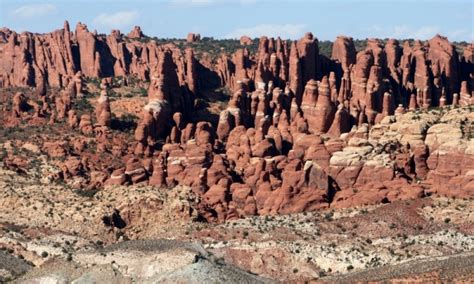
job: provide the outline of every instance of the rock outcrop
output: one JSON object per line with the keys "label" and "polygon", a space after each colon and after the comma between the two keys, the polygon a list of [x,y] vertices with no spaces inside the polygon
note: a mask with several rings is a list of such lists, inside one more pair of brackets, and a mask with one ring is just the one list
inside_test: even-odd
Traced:
{"label": "rock outcrop", "polygon": [[240,44],[243,45],[252,45],[253,43],[252,39],[250,37],[246,36],[242,36],[241,38],[240,36]]}
{"label": "rock outcrop", "polygon": [[[326,208],[370,204],[419,197],[431,194],[467,197],[473,194],[473,175],[472,110],[474,85],[472,46],[467,46],[461,56],[446,38],[437,36],[427,42],[400,43],[396,40],[368,39],[366,48],[357,52],[351,37],[338,36],[333,46],[331,59],[319,53],[318,41],[310,32],[295,42],[261,36],[255,54],[244,46],[233,54],[222,53],[215,61],[208,55],[189,48],[182,50],[172,44],[158,45],[155,41],[137,40],[145,37],[138,26],[125,38],[117,29],[107,36],[88,31],[86,25],[79,23],[73,34],[66,23],[63,29],[47,34],[4,32],[0,38],[0,87],[35,87],[34,92],[12,94],[10,114],[3,120],[13,125],[28,122],[43,124],[53,127],[59,122],[68,122],[63,129],[79,135],[68,140],[68,145],[50,152],[62,157],[61,174],[66,180],[85,175],[80,183],[94,183],[94,187],[103,185],[148,184],[162,187],[187,186],[201,199],[198,209],[201,218],[219,222],[254,214],[285,214]],[[121,96],[112,96],[112,84],[147,86],[147,101],[137,107],[139,115],[132,137],[113,128],[111,106]],[[202,112],[219,88],[226,88],[231,95],[227,104],[202,119]],[[91,87],[96,77],[103,77],[100,94],[97,100],[86,97],[98,90]],[[79,98],[94,103],[95,110],[77,108]],[[80,156],[88,146],[99,155]],[[199,41],[199,34],[190,34],[187,42]],[[251,39],[242,37],[241,45],[252,45]],[[101,158],[108,155],[116,155],[105,163]],[[99,169],[95,164],[108,163]]]}
{"label": "rock outcrop", "polygon": [[97,101],[97,105],[95,111],[97,124],[100,126],[106,127],[110,127],[112,115],[111,112],[110,104],[106,89],[103,89],[100,94],[100,96]]}
{"label": "rock outcrop", "polygon": [[140,39],[145,37],[145,36],[142,31],[140,26],[136,26],[127,34],[127,38],[128,37],[132,39]]}
{"label": "rock outcrop", "polygon": [[192,43],[200,41],[201,37],[199,33],[188,33],[187,37],[186,38],[186,39],[188,43]]}

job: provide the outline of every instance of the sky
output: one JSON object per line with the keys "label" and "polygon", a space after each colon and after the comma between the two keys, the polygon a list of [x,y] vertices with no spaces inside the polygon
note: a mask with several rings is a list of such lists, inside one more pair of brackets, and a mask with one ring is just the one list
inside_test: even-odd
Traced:
{"label": "sky", "polygon": [[202,37],[227,38],[238,38],[242,35],[247,35],[253,38],[265,35],[293,39],[298,39],[310,30],[319,40],[333,40],[339,35],[345,35],[360,39],[371,38],[415,38],[423,40],[429,39],[438,33],[448,37],[451,41],[474,41],[474,0],[341,0],[337,1],[321,0],[135,0],[52,0],[48,1],[28,0],[0,0],[0,27],[7,27],[18,32],[27,31],[43,33],[62,28],[64,20],[68,20],[73,31],[77,22],[86,23],[89,29],[108,34],[113,29],[120,29],[122,33],[127,33],[137,24],[146,35],[162,38],[185,38],[188,32],[200,33]]}

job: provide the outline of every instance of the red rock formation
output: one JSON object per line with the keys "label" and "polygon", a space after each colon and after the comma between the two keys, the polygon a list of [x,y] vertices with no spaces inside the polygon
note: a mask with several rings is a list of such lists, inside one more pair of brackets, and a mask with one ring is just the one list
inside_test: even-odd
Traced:
{"label": "red rock formation", "polygon": [[85,76],[94,77],[98,77],[101,75],[99,54],[97,51],[97,41],[95,36],[90,32],[88,30],[86,24],[78,23],[76,27],[75,35],[79,47],[80,57],[80,64],[81,70]]}
{"label": "red rock formation", "polygon": [[192,49],[186,49],[185,55],[186,65],[186,80],[188,87],[190,91],[193,95],[196,95],[198,90],[198,76],[196,68],[196,61],[194,57],[194,53]]}
{"label": "red rock formation", "polygon": [[199,33],[188,33],[187,37],[186,39],[188,43],[192,43],[200,41],[201,37]]}
{"label": "red rock formation", "polygon": [[[67,21],[63,29],[44,35],[25,33],[20,36],[14,32],[8,31],[2,34],[8,42],[2,46],[2,58],[0,66],[0,84],[4,86],[37,86],[38,93],[43,93],[46,85],[65,87],[77,71],[81,71],[86,77],[102,75],[124,76],[132,74],[143,80],[149,79],[162,49],[156,43],[124,42],[119,31],[114,31],[108,36],[97,35],[88,31],[86,26],[79,23],[74,37],[70,31]],[[420,94],[417,98],[419,106],[438,105],[444,88],[447,103],[452,103],[454,93],[460,94],[460,83],[469,77],[471,57],[470,46],[465,47],[463,64],[459,61],[458,54],[446,38],[437,35],[425,45],[417,41],[412,48],[405,42],[402,50],[396,40],[389,40],[384,47],[376,40],[368,40],[367,49],[355,58],[353,44],[349,37],[337,37],[334,44],[332,58],[341,64],[341,71],[334,72],[339,104],[351,99],[351,114],[358,113],[365,107],[366,85],[373,64],[381,68],[382,80],[389,79],[393,99],[396,104],[408,105],[411,93],[418,88]],[[303,86],[310,78],[319,79],[332,68],[325,67],[318,54],[317,42],[309,32],[288,52],[287,44],[279,39],[267,38],[261,41],[257,56],[252,56],[245,50],[237,53],[232,64],[224,54],[217,65],[209,64],[205,67],[219,75],[222,84],[233,88],[236,81],[246,82],[249,77],[253,78],[265,74],[264,83],[283,88],[287,82],[296,99],[296,105],[300,105]],[[192,91],[200,80],[200,73],[189,71],[196,68],[192,60],[184,59],[183,55],[173,56],[172,60],[179,70],[179,85],[185,82]],[[382,109],[383,92],[390,90],[383,88],[379,94],[375,94],[373,110],[380,113]],[[72,50],[72,46],[78,46],[79,54],[75,59]],[[138,37],[142,36],[139,28],[135,27],[132,33]],[[349,71],[350,64],[354,64],[353,70]],[[336,92],[335,88],[331,87],[331,93]],[[76,90],[76,94],[81,94],[81,90]],[[468,80],[469,89],[473,89],[471,85]]]}
{"label": "red rock formation", "polygon": [[110,127],[111,119],[112,118],[109,100],[107,95],[107,91],[106,90],[102,90],[100,96],[97,101],[97,105],[95,111],[97,123],[99,126]]}
{"label": "red rock formation", "polygon": [[75,84],[74,82],[70,82],[67,88],[62,91],[61,91],[60,95],[55,98],[55,102],[57,114],[57,119],[59,120],[63,120],[66,116],[68,112],[72,107],[72,100],[75,96]]}
{"label": "red rock formation", "polygon": [[308,122],[309,128],[312,130],[314,130],[316,126],[319,115],[316,109],[316,104],[318,100],[318,83],[314,80],[309,80],[306,85],[301,104],[301,109],[303,113],[304,117]]}
{"label": "red rock formation", "polygon": [[299,107],[301,104],[303,88],[303,84],[301,66],[299,58],[298,50],[295,42],[293,42],[291,46],[290,52],[289,63],[289,86],[295,98],[295,102]]}
{"label": "red rock formation", "polygon": [[[122,35],[119,30],[112,30],[111,34],[107,36],[106,42],[109,47],[112,56],[116,59],[113,68],[113,72],[115,76],[121,76],[125,77],[129,72],[130,63],[129,58],[129,51],[126,46],[126,43],[122,40]],[[136,34],[131,36],[137,36]],[[135,30],[131,31],[134,32]]]}
{"label": "red rock formation", "polygon": [[77,115],[75,110],[70,110],[68,113],[68,123],[71,128],[77,128],[79,125],[79,119]]}
{"label": "red rock formation", "polygon": [[374,60],[373,56],[371,52],[367,50],[361,51],[357,54],[357,60],[355,65],[351,71],[351,92],[352,90],[351,106],[356,107],[360,105],[365,106],[366,89],[371,67],[373,64]]}
{"label": "red rock formation", "polygon": [[28,106],[26,97],[23,93],[19,92],[15,94],[13,98],[12,109],[12,117],[18,118],[16,117],[21,117],[22,113],[22,112],[26,111]]}
{"label": "red rock formation", "polygon": [[90,115],[85,114],[81,116],[79,126],[80,131],[85,135],[89,136],[93,134],[93,127],[92,120],[90,116]]}
{"label": "red rock formation", "polygon": [[305,83],[311,79],[318,79],[319,74],[318,61],[319,48],[318,47],[318,39],[314,38],[312,33],[308,32],[303,38],[299,40],[297,45],[300,58],[301,58],[302,74],[302,81],[304,85]]}
{"label": "red rock formation", "polygon": [[332,101],[331,102],[330,94],[328,78],[324,76],[318,88],[318,92],[319,94],[315,109],[315,111],[318,115],[312,127],[311,124],[309,130],[312,132],[327,132],[334,118],[335,108]]}
{"label": "red rock formation", "polygon": [[338,138],[341,134],[349,132],[351,128],[350,115],[346,108],[341,104],[339,106],[338,104],[338,109],[335,114],[335,117],[330,128],[329,127],[328,134],[329,134]]}
{"label": "red rock formation", "polygon": [[461,106],[465,106],[469,105],[474,104],[474,99],[472,98],[472,94],[469,90],[469,86],[467,81],[463,81],[461,84],[460,94],[460,98],[459,102]]}
{"label": "red rock formation", "polygon": [[233,69],[234,65],[234,64],[229,58],[226,54],[223,54],[217,59],[217,63],[215,68],[218,76],[220,80],[220,85],[225,86],[226,86],[231,89],[235,88],[234,87],[233,73],[231,69]]}
{"label": "red rock formation", "polygon": [[243,45],[252,45],[253,43],[252,39],[250,37],[246,36],[241,36],[240,39],[240,44]]}
{"label": "red rock formation", "polygon": [[240,49],[235,53],[233,58],[233,62],[235,65],[235,81],[237,82],[241,82],[245,83],[248,79],[248,76],[246,68],[246,60],[247,62],[246,54],[246,50],[244,49]]}
{"label": "red rock formation", "polygon": [[72,81],[74,84],[74,95],[72,96],[76,97],[76,96],[80,97],[84,95],[84,90],[82,73],[83,72],[79,71],[73,76]]}
{"label": "red rock formation", "polygon": [[[37,122],[48,116],[51,123],[67,119],[68,131],[82,132],[84,141],[51,150],[51,154],[64,157],[63,174],[69,176],[89,171],[91,183],[115,185],[145,183],[157,186],[188,185],[201,199],[199,214],[210,221],[222,221],[253,214],[283,214],[324,208],[389,201],[420,196],[427,192],[426,184],[446,184],[457,189],[457,194],[434,185],[431,190],[438,194],[466,195],[473,182],[471,173],[462,166],[472,164],[472,147],[463,136],[468,130],[470,116],[463,114],[458,131],[447,136],[455,142],[443,141],[442,133],[459,126],[446,116],[442,123],[450,126],[439,130],[429,128],[435,119],[424,117],[425,112],[405,112],[419,108],[454,105],[462,111],[473,102],[472,47],[465,47],[463,59],[445,38],[438,36],[426,43],[404,44],[402,49],[396,40],[388,40],[384,46],[379,40],[369,40],[365,49],[356,54],[352,38],[338,37],[333,45],[332,60],[318,54],[318,41],[309,33],[299,41],[288,44],[280,39],[261,37],[256,54],[242,48],[232,55],[223,53],[214,61],[211,55],[202,53],[198,62],[192,48],[182,51],[171,44],[162,47],[152,41],[145,43],[131,39],[144,37],[138,27],[125,38],[116,30],[107,36],[90,33],[84,25],[79,24],[73,37],[66,23],[64,29],[43,35],[0,32],[0,86],[36,86],[33,94],[12,96],[12,115],[6,120],[12,123]],[[94,126],[90,114],[74,108],[75,99],[86,94],[84,78],[100,76],[134,76],[142,84],[149,80],[148,98],[135,131],[135,141],[127,145],[124,134],[105,129],[110,125],[111,113],[106,90],[113,77],[101,81],[102,92],[95,105]],[[219,114],[217,126],[200,120],[199,97],[207,100],[208,90],[226,86],[233,92],[228,104]],[[112,153],[124,163],[97,169],[95,164],[98,154],[89,162],[67,157],[71,151],[81,155],[86,147],[85,139],[98,142],[96,151],[102,156]],[[47,86],[63,87],[62,91],[56,93]],[[106,182],[104,172],[113,173]],[[134,83],[131,78],[124,78],[124,83]],[[43,101],[42,109],[35,99]]]}
{"label": "red rock formation", "polygon": [[454,46],[449,42],[447,38],[437,35],[428,41],[429,47],[427,55],[427,59],[431,61],[431,69],[435,78],[439,77],[442,82],[446,82],[446,86],[440,84],[439,89],[444,87],[449,95],[459,92],[459,66],[458,55]]}
{"label": "red rock formation", "polygon": [[348,70],[351,65],[356,63],[356,52],[354,44],[352,38],[344,36],[338,36],[335,41],[333,45],[331,58],[337,62],[341,64],[341,66],[344,71]]}
{"label": "red rock formation", "polygon": [[127,34],[127,38],[128,37],[132,39],[140,39],[145,37],[145,36],[142,31],[140,26],[134,26],[134,28]]}

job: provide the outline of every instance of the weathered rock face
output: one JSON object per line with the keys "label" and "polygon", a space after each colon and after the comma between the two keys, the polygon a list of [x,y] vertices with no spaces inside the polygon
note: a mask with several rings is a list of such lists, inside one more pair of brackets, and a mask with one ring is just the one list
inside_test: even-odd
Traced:
{"label": "weathered rock face", "polygon": [[80,66],[82,71],[85,76],[94,77],[99,77],[101,74],[100,58],[100,54],[97,50],[97,40],[95,36],[90,32],[85,24],[78,23],[76,27],[75,37],[76,37],[79,48],[80,56]]}
{"label": "weathered rock face", "polygon": [[[385,46],[376,40],[369,40],[367,47],[356,56],[352,38],[339,36],[334,43],[331,61],[318,53],[318,42],[311,33],[307,33],[303,38],[289,46],[285,40],[262,37],[257,54],[251,56],[247,50],[239,50],[231,59],[225,54],[214,64],[199,64],[190,50],[182,54],[173,48],[172,62],[178,71],[177,87],[186,85],[193,95],[199,87],[199,82],[203,80],[201,70],[212,73],[220,78],[221,84],[234,89],[237,82],[243,82],[251,92],[252,86],[279,87],[283,90],[288,86],[296,100],[296,105],[300,107],[304,87],[310,79],[320,80],[334,70],[334,77],[330,77],[331,90],[339,103],[350,100],[349,111],[355,121],[363,113],[372,124],[379,113],[383,112],[382,106],[385,92],[390,92],[392,104],[408,107],[413,93],[418,107],[426,107],[453,103],[454,93],[459,94],[456,103],[466,104],[468,96],[460,94],[462,81],[467,81],[468,89],[472,90],[472,48],[467,46],[464,52],[464,61],[460,60],[456,51],[446,38],[437,35],[425,45],[418,41],[411,46],[407,41],[401,48],[397,40],[388,40]],[[74,34],[69,30],[69,25],[66,21],[63,29],[47,34],[40,35],[28,33],[20,35],[10,31],[3,34],[7,42],[2,45],[0,72],[0,86],[37,86],[38,92],[44,92],[44,86],[66,87],[78,70],[86,77],[134,75],[142,80],[149,80],[164,49],[153,42],[143,43],[139,42],[127,43],[117,29],[107,36],[97,35],[88,31],[84,24],[79,23]],[[139,27],[135,27],[127,38],[136,39],[144,36]],[[198,35],[190,33],[190,40],[196,40]]]}
{"label": "weathered rock face", "polygon": [[95,112],[96,112],[96,117],[97,123],[99,126],[110,127],[111,119],[112,115],[111,114],[110,104],[109,99],[107,95],[107,90],[102,90],[100,96],[97,101],[97,104]]}
{"label": "weathered rock face", "polygon": [[56,110],[57,114],[57,119],[60,121],[64,119],[71,108],[72,106],[72,100],[75,96],[75,86],[73,82],[71,82],[66,89],[61,92],[55,99]]}
{"label": "weathered rock face", "polygon": [[252,39],[250,37],[246,36],[242,36],[240,39],[240,44],[243,45],[252,45],[253,43]]}
{"label": "weathered rock face", "polygon": [[196,60],[194,57],[194,51],[191,49],[186,49],[185,53],[186,69],[185,71],[186,75],[186,79],[187,85],[191,94],[195,96],[197,94],[198,88],[198,81],[197,64]]}
{"label": "weathered rock face", "polygon": [[306,85],[301,104],[301,109],[303,113],[305,118],[308,122],[308,126],[312,131],[316,126],[316,124],[320,113],[317,113],[316,106],[318,99],[319,94],[318,89],[318,83],[314,80],[309,80]]}
{"label": "weathered rock face", "polygon": [[341,64],[341,66],[344,71],[348,70],[351,65],[356,63],[356,52],[354,44],[352,38],[343,36],[338,36],[333,45],[332,54],[331,58]]}
{"label": "weathered rock face", "polygon": [[91,117],[90,115],[85,114],[83,115],[82,115],[80,119],[79,128],[82,133],[87,136],[91,136],[92,135],[94,130]]}
{"label": "weathered rock face", "polygon": [[[343,207],[421,197],[426,194],[435,194],[455,196],[469,196],[472,192],[472,147],[457,124],[460,120],[474,121],[469,109],[455,110],[440,115],[445,124],[434,124],[440,114],[427,112],[418,120],[413,119],[417,114],[400,112],[395,116],[387,116],[371,128],[366,124],[350,131],[348,121],[350,115],[343,105],[339,105],[329,132],[340,134],[349,132],[340,139],[323,140],[319,135],[302,133],[295,129],[290,131],[290,150],[286,156],[280,155],[284,137],[278,129],[270,127],[265,138],[259,137],[259,130],[251,128],[247,129],[242,125],[234,127],[227,136],[225,155],[215,156],[211,167],[206,171],[203,163],[195,170],[198,181],[187,183],[200,189],[206,201],[200,211],[208,220],[221,221],[254,214],[283,214],[327,207]],[[168,172],[173,174],[173,182],[181,184],[184,177],[180,173],[186,173],[190,168],[186,161],[195,156],[188,153],[192,144],[188,142],[179,146],[166,146],[167,152],[173,149],[168,160]],[[203,130],[196,130],[195,141],[199,148],[212,142],[209,125],[203,124],[196,129],[207,129],[203,138],[198,138]],[[449,190],[437,184],[449,184],[457,190]],[[239,177],[237,182],[229,175],[230,171]],[[199,160],[213,155],[211,150]],[[462,169],[460,163],[466,164],[468,169]],[[324,92],[320,90],[317,102]],[[220,170],[211,170],[218,165]],[[415,180],[425,180],[421,184]]]}
{"label": "weathered rock face", "polygon": [[22,113],[22,112],[26,111],[28,106],[26,97],[23,93],[19,92],[15,94],[13,98],[12,109],[12,117],[17,118],[17,117],[21,117]]}
{"label": "weathered rock face", "polygon": [[158,73],[155,73],[149,86],[148,93],[149,103],[144,107],[140,121],[135,131],[135,139],[138,143],[135,152],[137,154],[150,153],[151,149],[149,148],[154,146],[155,142],[159,137],[164,135],[170,126],[169,121],[171,117],[171,107],[168,100],[168,96],[165,92],[164,85],[164,78],[158,77]]}
{"label": "weathered rock face", "polygon": [[[135,154],[151,154],[155,143],[159,139],[167,136],[173,127],[171,118],[173,114],[180,113],[185,121],[188,119],[194,108],[194,99],[198,89],[198,85],[196,69],[196,63],[192,50],[188,49],[185,56],[181,62],[177,62],[173,61],[173,52],[168,49],[159,51],[157,65],[150,78],[151,81],[148,90],[148,103],[144,108],[141,119],[135,133],[135,139],[137,143]],[[175,141],[179,131],[183,130],[180,124],[178,128],[174,129],[172,140]]]}
{"label": "weathered rock face", "polygon": [[[0,44],[1,51],[0,56],[0,86],[34,86],[41,87],[41,85],[56,87],[66,87],[71,79],[79,71],[86,77],[98,77],[134,75],[141,80],[149,80],[151,74],[159,61],[158,57],[164,51],[154,42],[145,43],[137,42],[126,42],[119,30],[113,30],[109,36],[98,35],[89,31],[86,25],[78,22],[75,33],[71,33],[67,21],[63,29],[45,34],[38,34],[24,33],[20,36],[14,32],[8,34],[7,43]],[[128,35],[128,39],[137,39],[145,37],[139,27],[135,27]],[[191,72],[192,77],[185,77],[180,83],[181,85],[188,84],[188,79],[195,78],[196,74]],[[171,59],[176,64],[185,57],[182,53]],[[188,57],[183,64],[190,62],[190,68],[196,69],[196,61],[191,62]],[[189,85],[196,85],[196,82],[189,81]],[[183,74],[187,73],[184,68]]]}
{"label": "weathered rock face", "polygon": [[75,110],[69,110],[68,115],[68,124],[70,127],[74,129],[78,127],[80,122],[76,112]]}
{"label": "weathered rock face", "polygon": [[327,133],[335,137],[339,137],[341,134],[349,132],[351,128],[350,115],[350,114],[344,105],[340,104],[339,103],[337,111],[336,110],[335,117]]}
{"label": "weathered rock face", "polygon": [[314,38],[312,33],[306,33],[304,37],[298,41],[297,45],[299,54],[301,61],[302,74],[303,84],[304,84],[311,79],[319,79],[319,74],[318,57],[319,51],[318,44],[318,40]]}
{"label": "weathered rock face", "polygon": [[188,33],[187,37],[186,39],[188,43],[191,43],[200,41],[201,37],[200,34],[192,33]]}
{"label": "weathered rock face", "polygon": [[[427,58],[431,63],[431,69],[433,74],[434,80],[435,93],[438,93],[444,88],[448,95],[447,99],[449,103],[452,99],[452,95],[459,92],[460,87],[459,66],[458,54],[454,46],[449,42],[447,38],[437,35],[435,37],[428,41],[429,47]],[[439,95],[436,94],[435,100],[439,99]]]}
{"label": "weathered rock face", "polygon": [[[19,35],[13,31],[9,34],[7,43],[3,44],[0,63],[0,86],[33,86],[44,82],[47,77],[47,83],[52,86],[63,86],[63,81],[69,76],[73,76],[75,69],[71,46],[71,36],[68,23],[66,22],[63,30],[59,30],[45,35],[36,35],[28,33],[23,33]],[[29,59],[33,57],[33,62]]]}
{"label": "weathered rock face", "polygon": [[314,125],[314,128],[310,127],[310,131],[317,132],[327,132],[334,118],[335,109],[330,96],[330,91],[328,79],[325,75],[319,85],[318,91],[319,95],[316,105],[317,120]]}
{"label": "weathered rock face", "polygon": [[145,36],[142,31],[140,26],[136,26],[127,34],[127,38],[128,37],[132,39],[137,39],[144,38]]}
{"label": "weathered rock face", "polygon": [[289,60],[289,85],[291,90],[295,97],[295,101],[297,105],[301,105],[301,99],[303,88],[303,82],[301,74],[301,67],[298,50],[294,41],[291,46]]}
{"label": "weathered rock face", "polygon": [[460,100],[459,102],[461,106],[467,106],[473,104],[474,104],[474,100],[472,95],[472,91],[470,91],[470,87],[468,83],[468,81],[462,81],[461,85],[460,96]]}
{"label": "weathered rock face", "polygon": [[[356,53],[352,38],[340,37],[336,38],[331,59],[319,54],[317,39],[309,33],[295,43],[266,37],[260,38],[257,52],[253,54],[244,47],[232,55],[224,53],[214,61],[204,54],[197,60],[192,47],[182,51],[172,45],[159,46],[156,42],[132,41],[145,36],[137,26],[126,38],[117,30],[106,36],[89,32],[86,26],[78,23],[74,37],[66,24],[63,30],[43,35],[8,32],[0,33],[0,86],[36,86],[33,97],[18,93],[12,97],[10,122],[49,116],[50,124],[67,120],[68,131],[76,131],[97,144],[97,153],[111,152],[123,161],[101,172],[93,168],[93,163],[77,158],[87,142],[75,141],[71,147],[45,147],[46,152],[66,158],[61,172],[68,178],[90,171],[97,185],[146,184],[171,187],[181,185],[191,188],[201,199],[199,214],[210,221],[222,221],[254,214],[283,214],[325,208],[384,202],[432,194],[460,196],[472,196],[473,174],[472,146],[467,133],[471,133],[473,92],[472,46],[466,48],[461,59],[447,39],[437,36],[425,44],[419,42],[399,44],[396,40],[381,41],[370,39],[365,49]],[[142,111],[132,141],[116,139],[110,129],[112,117],[107,85],[114,81],[112,76],[129,76],[148,82],[148,101]],[[200,96],[204,99],[211,87],[227,87],[233,94],[214,125],[206,121],[196,121],[195,116]],[[88,96],[83,77],[109,77],[102,80],[100,97],[95,102],[95,113],[87,113],[75,108],[75,99]],[[48,94],[48,86],[63,87],[61,91]],[[44,103],[42,108],[34,101],[37,97]],[[442,106],[441,110],[432,110],[432,106]],[[197,41],[197,35],[192,35],[190,41]],[[250,44],[245,38],[242,45]],[[106,182],[105,171],[110,176]]]}
{"label": "weathered rock face", "polygon": [[235,67],[235,81],[238,82],[244,82],[244,85],[248,79],[248,74],[246,69],[248,65],[247,50],[245,49],[240,49],[234,54],[233,59],[233,64]]}

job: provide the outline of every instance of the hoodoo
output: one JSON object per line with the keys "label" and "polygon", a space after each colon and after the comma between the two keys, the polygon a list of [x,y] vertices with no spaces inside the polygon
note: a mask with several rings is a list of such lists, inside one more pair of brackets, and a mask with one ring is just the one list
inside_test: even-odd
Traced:
{"label": "hoodoo", "polygon": [[[32,28],[43,33],[0,29],[0,283],[186,283],[453,282],[471,282],[474,277],[473,207],[474,189],[474,43],[465,42],[472,31],[472,1],[456,1],[451,6],[433,1],[391,1],[396,3],[332,3],[245,0],[235,1],[188,0],[119,2],[113,5],[89,1],[47,1],[3,4],[2,20],[10,26]],[[71,31],[68,21],[50,33],[42,30],[64,14],[66,18],[86,17],[94,20],[88,25],[79,21]],[[437,26],[451,39],[431,31]],[[347,28],[347,35],[338,34]]]}

